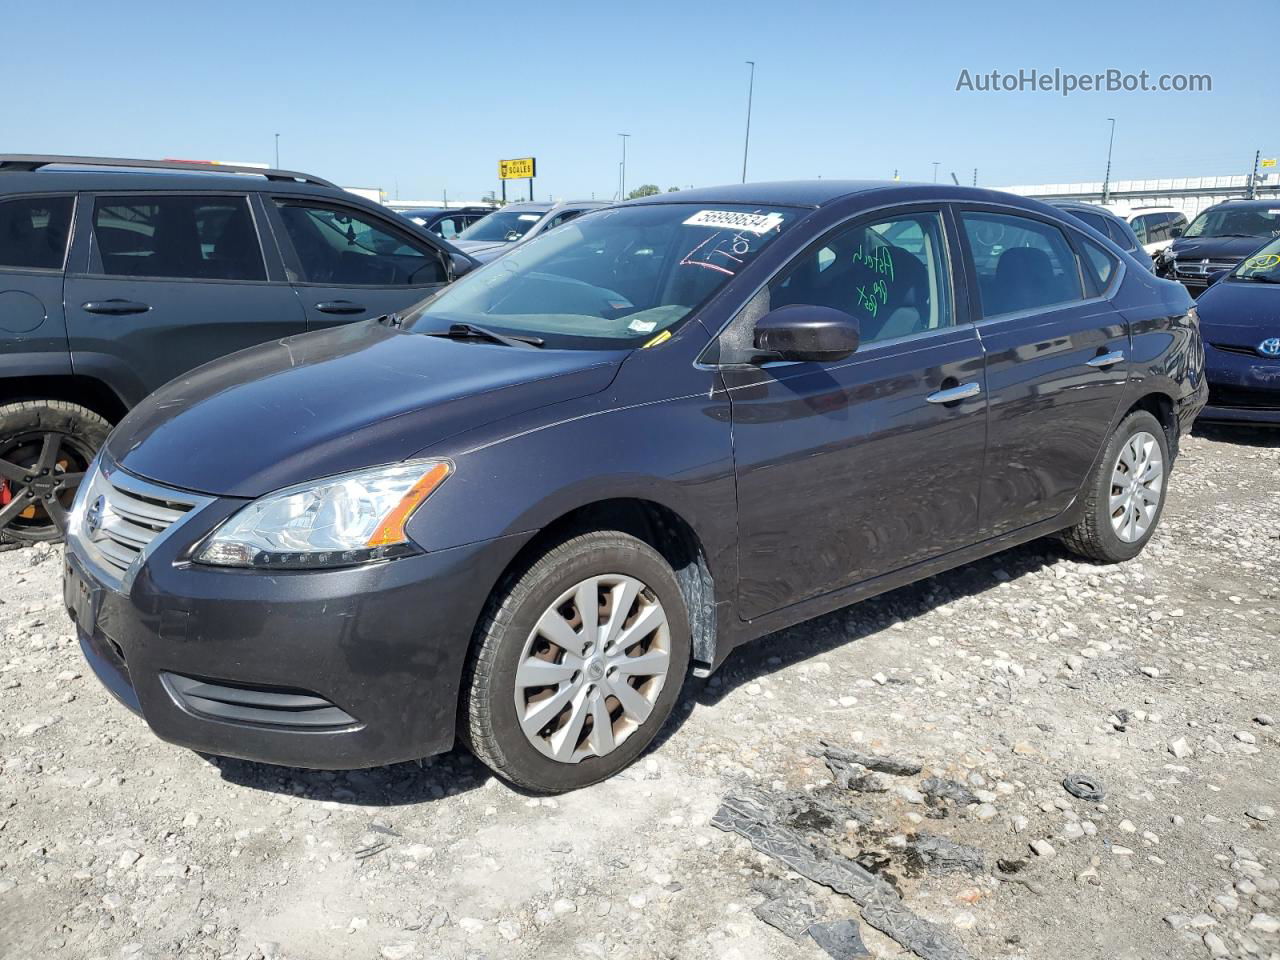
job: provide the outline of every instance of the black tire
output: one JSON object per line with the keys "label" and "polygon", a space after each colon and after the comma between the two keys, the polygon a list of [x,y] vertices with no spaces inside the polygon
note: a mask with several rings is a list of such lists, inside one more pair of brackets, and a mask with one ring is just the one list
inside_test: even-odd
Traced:
{"label": "black tire", "polygon": [[[1159,421],[1148,411],[1135,411],[1127,416],[1116,428],[1087,486],[1082,516],[1078,523],[1061,534],[1062,541],[1073,552],[1087,559],[1103,563],[1117,563],[1131,559],[1141,552],[1158,527],[1167,495],[1169,474],[1172,466],[1167,435]],[[1123,540],[1113,527],[1109,506],[1112,492],[1112,477],[1121,451],[1131,438],[1141,432],[1149,433],[1158,443],[1163,464],[1163,480],[1155,513],[1145,534],[1133,542]]]}
{"label": "black tire", "polygon": [[[690,658],[690,634],[687,607],[672,569],[655,549],[638,539],[614,530],[578,535],[550,549],[521,573],[500,584],[490,599],[477,630],[462,684],[462,737],[474,754],[497,774],[520,788],[539,793],[562,793],[608,779],[634,761],[652,741],[675,707]],[[667,673],[647,718],[603,756],[590,756],[575,762],[556,761],[536,748],[521,728],[515,702],[516,674],[525,646],[540,618],[563,593],[589,577],[615,573],[641,581],[658,600],[667,618],[669,642]]]}
{"label": "black tire", "polygon": [[[99,415],[77,404],[56,400],[30,400],[0,405],[0,542],[55,542],[63,537],[62,523],[79,483],[77,475],[82,476],[90,461],[105,441],[112,426]],[[57,443],[46,456],[46,438]],[[51,459],[49,465],[41,469],[41,456]]]}

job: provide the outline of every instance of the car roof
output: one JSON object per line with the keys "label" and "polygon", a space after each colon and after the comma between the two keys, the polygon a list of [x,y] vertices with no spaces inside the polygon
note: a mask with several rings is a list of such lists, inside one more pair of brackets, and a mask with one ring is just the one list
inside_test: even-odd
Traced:
{"label": "car roof", "polygon": [[1083,201],[1050,199],[1043,201],[1060,209],[1081,211],[1100,214],[1124,222],[1122,217],[1112,210],[1101,206]]}
{"label": "car roof", "polygon": [[328,186],[285,180],[270,180],[250,174],[211,172],[154,171],[103,169],[80,169],[47,167],[33,171],[0,171],[0,194],[13,194],[90,191],[253,191],[349,199],[358,196],[335,186]]}
{"label": "car roof", "polygon": [[509,203],[504,206],[496,208],[494,212],[501,211],[507,211],[546,212],[551,210],[556,204],[550,202],[530,201],[518,201]]}
{"label": "car roof", "polygon": [[1268,199],[1229,199],[1205,208],[1199,212],[1203,213],[1223,207],[1258,209],[1280,209],[1280,197]]}

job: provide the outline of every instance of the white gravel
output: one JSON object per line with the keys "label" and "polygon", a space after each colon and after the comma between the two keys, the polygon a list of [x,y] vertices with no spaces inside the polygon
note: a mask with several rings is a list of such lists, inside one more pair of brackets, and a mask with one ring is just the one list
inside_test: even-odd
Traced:
{"label": "white gravel", "polygon": [[[1217,430],[1186,439],[1160,533],[1140,559],[1115,568],[1076,563],[1052,543],[1035,543],[781,633],[742,651],[711,681],[692,681],[660,745],[619,779],[569,796],[537,800],[507,789],[461,750],[417,764],[335,774],[214,760],[162,743],[105,692],[83,664],[60,602],[60,552],[33,548],[0,555],[0,958],[447,958],[649,958],[771,960],[824,957],[812,940],[793,941],[755,917],[761,879],[786,877],[777,863],[708,823],[724,793],[746,782],[772,792],[801,791],[871,811],[870,828],[852,819],[825,827],[832,845],[877,867],[919,917],[943,925],[977,958],[1280,958],[1279,737],[1271,719],[1280,708],[1280,432]],[[925,768],[913,778],[876,774],[884,793],[840,792],[810,748],[821,738],[859,751],[920,760]],[[929,874],[902,853],[919,830],[985,851],[986,872]],[[925,777],[958,780],[981,802],[964,811],[921,794]],[[859,916],[853,902],[796,880],[832,919]],[[1061,787],[1070,772],[1103,782],[1103,802],[1077,800]],[[877,957],[906,956],[893,941],[863,923],[862,936]]]}

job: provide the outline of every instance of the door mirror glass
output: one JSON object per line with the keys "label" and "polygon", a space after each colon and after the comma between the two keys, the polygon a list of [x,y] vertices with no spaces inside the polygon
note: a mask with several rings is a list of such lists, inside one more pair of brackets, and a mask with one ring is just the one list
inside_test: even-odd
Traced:
{"label": "door mirror glass", "polygon": [[859,321],[851,315],[834,308],[804,304],[792,304],[772,310],[756,322],[754,344],[761,355],[760,360],[775,360],[828,362],[841,360],[856,352],[860,341]]}

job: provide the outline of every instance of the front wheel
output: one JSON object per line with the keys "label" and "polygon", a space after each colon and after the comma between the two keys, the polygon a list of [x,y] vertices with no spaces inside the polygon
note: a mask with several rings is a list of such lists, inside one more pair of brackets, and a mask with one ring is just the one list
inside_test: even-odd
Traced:
{"label": "front wheel", "polygon": [[1071,550],[1089,559],[1109,563],[1122,562],[1139,554],[1155,531],[1164,507],[1170,464],[1168,441],[1163,427],[1150,412],[1136,410],[1124,419],[1113,434],[1090,482],[1082,518],[1076,525],[1063,533],[1062,539]]}
{"label": "front wheel", "polygon": [[110,431],[107,421],[86,408],[65,401],[41,400],[0,405],[0,542],[53,542],[63,537],[72,500],[88,466]]}
{"label": "front wheel", "polygon": [[650,545],[625,534],[606,530],[577,536],[551,549],[514,581],[498,587],[479,626],[463,686],[463,734],[473,752],[496,773],[515,784],[537,792],[556,793],[576,789],[610,777],[630,764],[651,742],[672,711],[690,659],[690,631],[685,602],[672,569]]}

